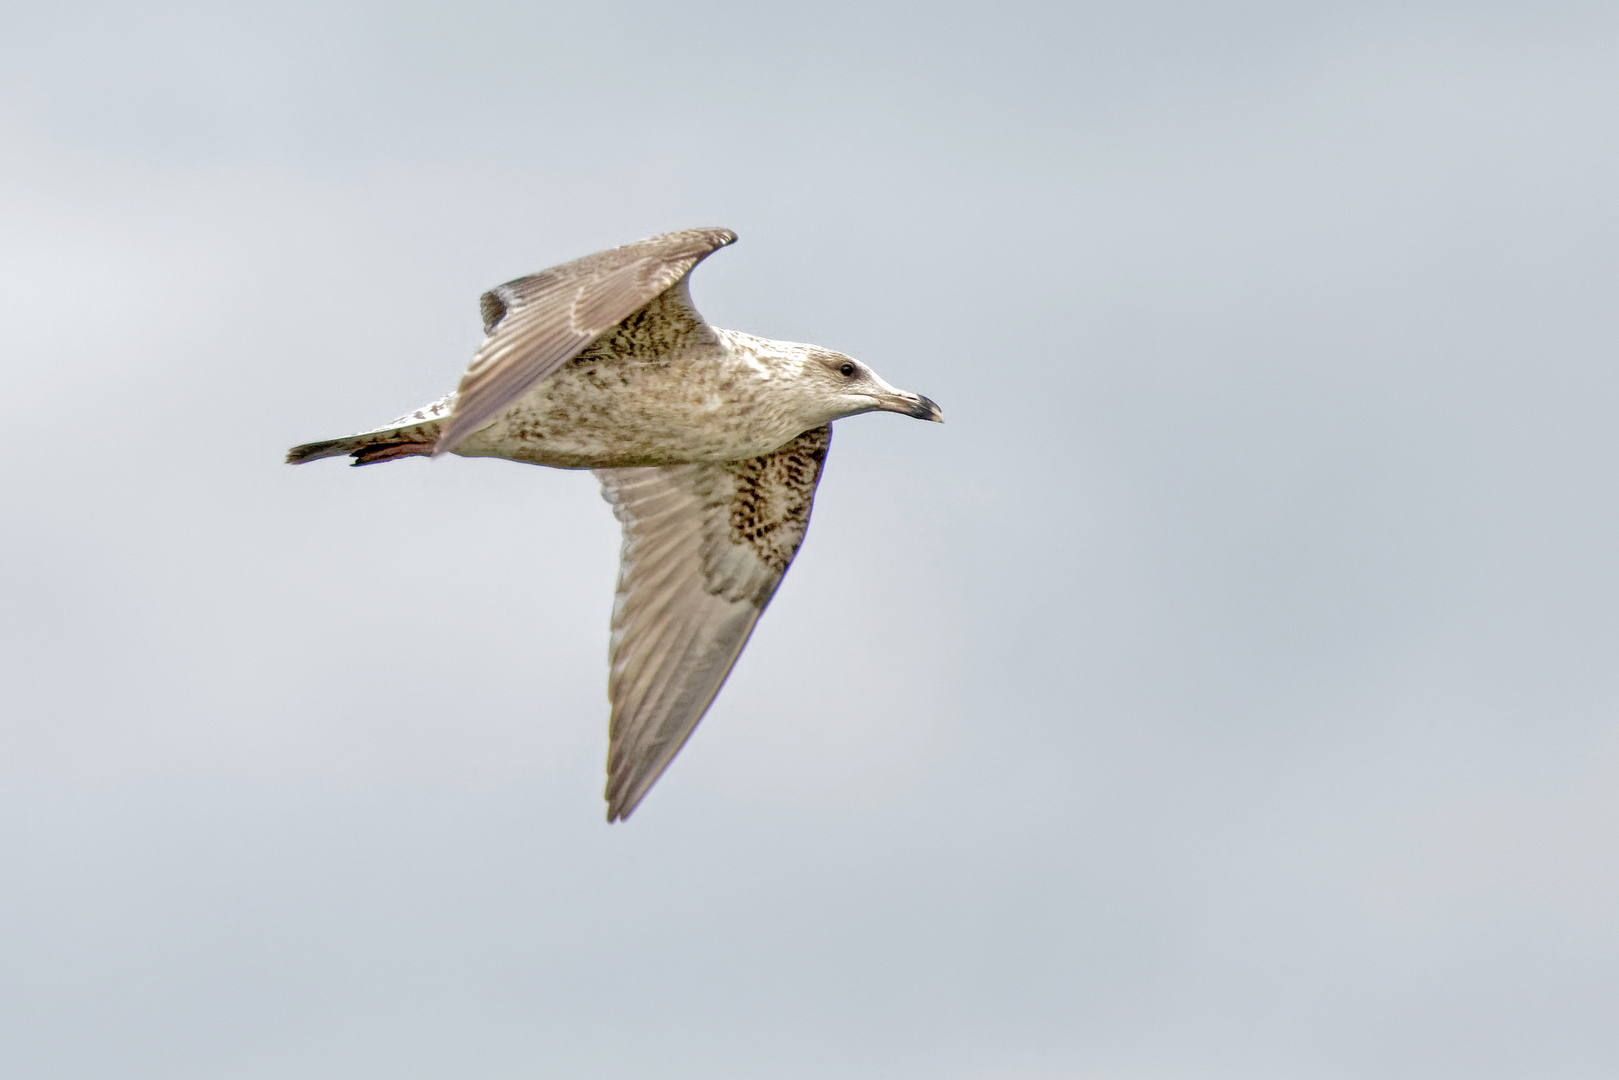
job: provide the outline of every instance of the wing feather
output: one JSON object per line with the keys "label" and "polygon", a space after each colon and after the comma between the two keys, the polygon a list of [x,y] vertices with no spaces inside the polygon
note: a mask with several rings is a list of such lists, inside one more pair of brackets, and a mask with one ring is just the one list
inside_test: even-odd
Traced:
{"label": "wing feather", "polygon": [[454,410],[436,442],[434,454],[448,452],[590,344],[596,338],[686,278],[694,266],[713,251],[735,241],[735,234],[726,229],[704,228],[667,233],[586,257],[500,286],[484,294],[479,303],[487,335],[457,388]]}
{"label": "wing feather", "polygon": [[612,625],[609,692],[612,709],[606,795],[609,821],[627,818],[690,736],[720,688],[802,542],[830,439],[830,425],[802,434],[777,451],[755,459],[717,464],[597,470],[604,494],[624,528],[621,564]]}

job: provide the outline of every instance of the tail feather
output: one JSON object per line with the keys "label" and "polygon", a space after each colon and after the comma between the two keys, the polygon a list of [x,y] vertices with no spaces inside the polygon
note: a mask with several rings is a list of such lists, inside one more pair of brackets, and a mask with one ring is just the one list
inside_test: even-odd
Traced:
{"label": "tail feather", "polygon": [[293,447],[287,452],[286,463],[297,464],[320,459],[348,454],[355,451],[358,437],[313,442]]}
{"label": "tail feather", "polygon": [[356,459],[351,463],[356,466],[373,464],[410,456],[430,456],[436,441],[436,430],[430,437],[422,438],[416,431],[354,436],[299,445],[288,451],[286,461],[292,464],[300,464],[321,459],[349,455]]}
{"label": "tail feather", "polygon": [[443,420],[453,408],[454,394],[382,428],[343,438],[308,443],[293,447],[287,452],[286,463],[297,464],[328,458],[349,455],[356,459],[351,463],[356,466],[378,463],[403,457],[431,455],[439,436]]}

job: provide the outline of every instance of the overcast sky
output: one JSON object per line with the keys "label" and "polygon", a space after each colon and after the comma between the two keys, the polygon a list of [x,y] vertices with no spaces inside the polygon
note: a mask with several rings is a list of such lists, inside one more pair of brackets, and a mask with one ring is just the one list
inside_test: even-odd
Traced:
{"label": "overcast sky", "polygon": [[[918,1078],[958,1080],[1584,1079],[1619,1075],[1619,202],[1619,10],[1611,4],[966,4],[12,3],[0,16],[0,354],[12,423],[0,479],[0,1072],[21,1078]],[[841,421],[807,544],[713,711],[631,822],[604,824],[605,656],[618,531],[590,476],[484,460],[284,466],[288,445],[371,427],[447,392],[481,336],[475,298],[491,284],[661,230],[723,224],[742,237],[696,272],[694,297],[715,324],[844,350],[945,408],[943,428],[880,414]]]}

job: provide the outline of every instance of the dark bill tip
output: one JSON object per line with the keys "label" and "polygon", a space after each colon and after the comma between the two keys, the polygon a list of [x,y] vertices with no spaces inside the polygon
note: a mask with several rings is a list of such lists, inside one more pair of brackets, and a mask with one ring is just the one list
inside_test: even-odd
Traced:
{"label": "dark bill tip", "polygon": [[908,411],[908,415],[918,419],[929,420],[942,423],[944,418],[940,407],[930,398],[923,396],[918,396],[917,402]]}

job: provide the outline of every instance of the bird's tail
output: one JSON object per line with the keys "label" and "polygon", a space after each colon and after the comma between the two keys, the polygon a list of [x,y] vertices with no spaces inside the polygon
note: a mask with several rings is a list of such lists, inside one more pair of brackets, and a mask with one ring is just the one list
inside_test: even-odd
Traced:
{"label": "bird's tail", "polygon": [[453,405],[453,395],[379,429],[343,438],[308,443],[290,448],[285,459],[288,463],[299,464],[320,459],[348,455],[354,457],[353,466],[373,464],[405,457],[431,455],[441,430],[443,418],[448,415]]}
{"label": "bird's tail", "polygon": [[409,456],[430,456],[437,437],[423,440],[404,437],[387,438],[374,435],[357,435],[345,438],[308,443],[291,448],[286,457],[287,463],[298,464],[325,458],[349,455],[354,458],[353,465],[357,466],[373,464]]}

